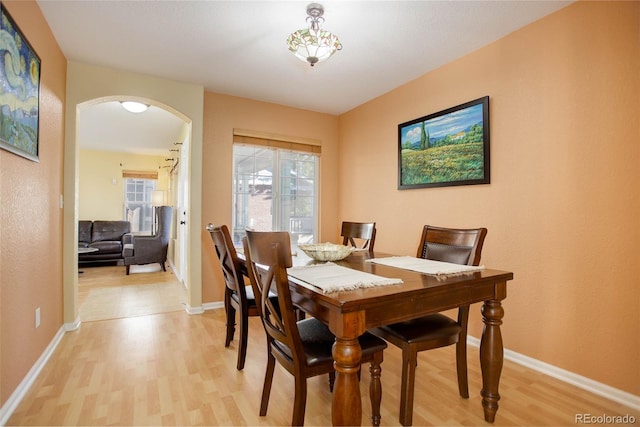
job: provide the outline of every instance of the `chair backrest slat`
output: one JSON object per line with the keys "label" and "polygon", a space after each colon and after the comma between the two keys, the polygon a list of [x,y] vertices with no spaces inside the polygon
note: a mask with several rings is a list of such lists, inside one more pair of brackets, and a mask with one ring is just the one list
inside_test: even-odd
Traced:
{"label": "chair backrest slat", "polygon": [[[343,245],[349,245],[361,249],[367,249],[372,253],[375,242],[376,231],[375,222],[370,223],[352,222],[348,222],[342,222],[341,235],[343,238]],[[358,239],[360,243],[357,242]]]}
{"label": "chair backrest slat", "polygon": [[[297,322],[289,288],[287,269],[292,266],[290,239],[289,232],[259,232],[247,230],[243,241],[248,272],[252,287],[257,301],[260,301],[259,310],[269,342],[277,341],[287,347],[291,353],[294,361],[304,363],[305,357],[297,326]],[[271,297],[277,293],[277,306]]]}
{"label": "chair backrest slat", "polygon": [[465,265],[471,265],[478,266],[480,262],[482,249],[487,232],[487,228],[467,229],[457,229],[436,227],[425,225],[423,231],[420,245],[418,246],[417,257]]}
{"label": "chair backrest slat", "polygon": [[246,292],[244,286],[244,281],[242,273],[241,264],[234,246],[228,229],[226,225],[216,227],[211,224],[207,227],[213,241],[217,255],[220,261],[226,286],[233,291],[238,293],[242,298],[246,300]]}

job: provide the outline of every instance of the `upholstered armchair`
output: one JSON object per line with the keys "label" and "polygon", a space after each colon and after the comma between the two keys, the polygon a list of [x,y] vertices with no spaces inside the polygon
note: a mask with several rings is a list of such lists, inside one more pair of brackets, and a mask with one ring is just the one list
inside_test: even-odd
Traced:
{"label": "upholstered armchair", "polygon": [[155,263],[160,263],[163,271],[166,271],[165,263],[167,259],[167,254],[173,210],[172,206],[160,206],[156,208],[157,229],[155,234],[151,236],[143,236],[129,235],[129,240],[124,244],[123,251],[124,264],[126,268],[126,274],[129,275],[131,265],[141,265]]}

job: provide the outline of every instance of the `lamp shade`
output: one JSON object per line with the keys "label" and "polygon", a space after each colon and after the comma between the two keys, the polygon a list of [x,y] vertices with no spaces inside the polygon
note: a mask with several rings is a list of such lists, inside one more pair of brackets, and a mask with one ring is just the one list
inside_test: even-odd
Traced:
{"label": "lamp shade", "polygon": [[289,49],[295,56],[308,63],[313,67],[316,63],[321,62],[327,59],[337,51],[342,49],[342,45],[337,36],[330,32],[320,28],[320,22],[323,22],[324,9],[322,5],[317,3],[312,3],[307,6],[307,20],[310,24],[309,28],[301,29],[291,33],[287,39],[287,44]]}
{"label": "lamp shade", "polygon": [[289,36],[287,40],[287,44],[290,51],[297,57],[302,60],[307,62],[312,66],[327,59],[337,51],[341,49],[341,44],[337,36],[328,31],[320,29],[318,31],[308,28],[304,28],[296,31]]}
{"label": "lamp shade", "polygon": [[163,206],[165,203],[165,191],[161,190],[154,190],[152,193],[152,205],[155,206]]}

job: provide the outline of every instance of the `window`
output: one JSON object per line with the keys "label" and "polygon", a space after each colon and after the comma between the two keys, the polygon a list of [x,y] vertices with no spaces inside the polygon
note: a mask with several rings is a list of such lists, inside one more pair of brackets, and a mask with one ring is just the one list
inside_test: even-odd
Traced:
{"label": "window", "polygon": [[290,231],[293,244],[314,242],[317,235],[317,188],[319,156],[313,153],[299,152],[271,147],[234,144],[233,185],[233,240],[235,245],[241,245],[241,240],[245,234],[245,228],[261,231]]}
{"label": "window", "polygon": [[153,217],[152,194],[156,187],[156,179],[132,178],[125,178],[125,192],[124,219],[130,222],[132,232],[138,232],[142,234],[152,234]]}

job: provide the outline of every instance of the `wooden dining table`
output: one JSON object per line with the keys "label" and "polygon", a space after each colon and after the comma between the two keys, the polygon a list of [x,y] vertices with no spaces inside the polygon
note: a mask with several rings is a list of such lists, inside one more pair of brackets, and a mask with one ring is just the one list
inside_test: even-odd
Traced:
{"label": "wooden dining table", "polygon": [[[483,386],[481,392],[485,421],[494,422],[500,397],[498,390],[503,361],[503,346],[500,327],[504,313],[501,301],[507,297],[506,282],[513,279],[513,273],[485,268],[477,272],[446,276],[435,276],[404,269],[368,262],[366,259],[388,257],[393,255],[361,251],[353,253],[343,260],[334,262],[338,265],[384,277],[402,279],[403,283],[393,285],[370,287],[347,291],[324,293],[312,285],[289,276],[293,303],[307,313],[326,323],[336,337],[333,352],[336,374],[332,402],[332,425],[362,425],[362,409],[358,372],[360,368],[361,350],[358,339],[367,329],[403,321],[469,304],[482,302],[481,312],[484,325],[480,347],[480,359]],[[292,257],[294,267],[317,263],[300,251],[295,251],[296,255]]]}

